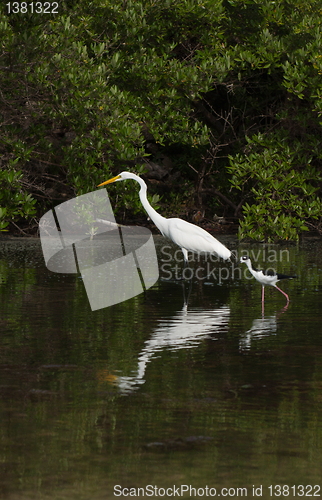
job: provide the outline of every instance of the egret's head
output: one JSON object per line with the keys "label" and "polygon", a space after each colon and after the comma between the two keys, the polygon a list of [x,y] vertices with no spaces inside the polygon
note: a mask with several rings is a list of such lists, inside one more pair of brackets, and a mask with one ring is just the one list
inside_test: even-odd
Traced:
{"label": "egret's head", "polygon": [[241,263],[245,263],[248,264],[246,263],[251,261],[250,260],[249,256],[245,255],[241,257],[240,260]]}
{"label": "egret's head", "polygon": [[104,182],[97,186],[100,187],[114,182],[123,180],[130,179],[138,180],[140,178],[134,174],[130,172],[123,172],[118,175]]}
{"label": "egret's head", "polygon": [[97,186],[100,187],[117,181],[125,179],[126,178],[122,176],[125,174],[126,174],[126,172],[122,172],[122,173],[102,183]]}

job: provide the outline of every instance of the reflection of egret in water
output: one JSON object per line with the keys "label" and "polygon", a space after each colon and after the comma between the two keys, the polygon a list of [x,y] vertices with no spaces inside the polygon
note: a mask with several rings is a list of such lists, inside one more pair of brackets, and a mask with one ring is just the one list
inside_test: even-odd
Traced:
{"label": "reflection of egret in water", "polygon": [[262,318],[256,319],[253,322],[252,327],[240,336],[239,345],[239,352],[246,352],[250,350],[252,341],[256,340],[260,340],[264,338],[272,335],[276,335],[277,331],[277,321],[281,315],[287,310],[287,305],[279,311],[279,312],[272,316],[265,318],[262,313]]}
{"label": "reflection of egret in water", "polygon": [[147,365],[153,358],[157,358],[161,351],[165,349],[173,351],[181,349],[194,348],[198,346],[202,340],[227,330],[230,311],[229,307],[226,305],[214,310],[206,311],[204,309],[196,311],[188,311],[186,303],[180,312],[179,310],[173,317],[161,319],[159,325],[154,331],[142,350],[138,356],[138,367],[135,375],[129,377],[123,376],[116,377],[113,383],[118,386],[120,392],[125,393],[130,392],[137,389],[140,385],[146,383],[144,378]]}

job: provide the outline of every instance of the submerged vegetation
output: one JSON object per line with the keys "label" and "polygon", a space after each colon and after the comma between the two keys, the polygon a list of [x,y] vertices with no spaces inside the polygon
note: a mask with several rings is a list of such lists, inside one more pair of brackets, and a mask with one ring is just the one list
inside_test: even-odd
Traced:
{"label": "submerged vegetation", "polygon": [[[311,229],[322,233],[321,170],[322,57],[321,53],[322,3],[312,0],[304,4],[299,1],[169,0],[155,3],[151,0],[127,1],[80,0],[76,4],[67,0],[59,2],[58,12],[37,14],[31,11],[30,4],[8,11],[8,4],[0,6],[0,124],[0,230],[35,231],[39,217],[51,207],[80,194],[96,189],[97,184],[123,170],[130,170],[150,178],[151,201],[166,215],[178,214],[191,220],[197,214],[212,222],[221,216],[239,222],[239,237],[272,241],[280,239],[296,240],[302,232]],[[109,191],[119,218],[132,217],[142,211],[134,184],[122,183]]]}

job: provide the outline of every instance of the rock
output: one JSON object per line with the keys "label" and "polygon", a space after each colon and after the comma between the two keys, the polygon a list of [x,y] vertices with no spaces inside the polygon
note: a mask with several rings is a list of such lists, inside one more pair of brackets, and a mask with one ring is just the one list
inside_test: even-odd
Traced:
{"label": "rock", "polygon": [[145,164],[145,166],[147,170],[146,177],[152,179],[161,180],[165,178],[168,174],[168,171],[163,167],[155,163],[151,162]]}

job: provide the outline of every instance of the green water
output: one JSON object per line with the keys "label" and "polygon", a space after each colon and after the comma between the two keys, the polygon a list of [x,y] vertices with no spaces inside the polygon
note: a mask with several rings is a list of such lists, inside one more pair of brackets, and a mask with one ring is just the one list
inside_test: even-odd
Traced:
{"label": "green water", "polygon": [[[92,313],[80,276],[60,275],[46,270],[39,240],[0,240],[0,499],[108,499],[128,496],[168,496],[192,498],[215,496],[282,497],[321,496],[322,438],[322,350],[321,320],[322,288],[322,244],[320,240],[308,240],[297,246],[238,245],[234,239],[224,243],[240,252],[247,250],[258,261],[253,264],[274,267],[286,274],[297,274],[297,279],[283,282],[279,285],[290,297],[289,307],[281,293],[273,289],[266,290],[264,315],[261,304],[261,286],[241,270],[221,262],[210,263],[213,274],[205,278],[208,261],[191,262],[192,270],[200,268],[199,279],[193,277],[192,284],[161,280],[147,292],[123,303]],[[173,264],[162,250],[162,237],[157,239],[160,266],[166,260],[168,273]]]}

